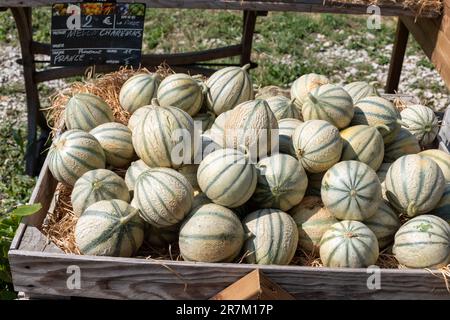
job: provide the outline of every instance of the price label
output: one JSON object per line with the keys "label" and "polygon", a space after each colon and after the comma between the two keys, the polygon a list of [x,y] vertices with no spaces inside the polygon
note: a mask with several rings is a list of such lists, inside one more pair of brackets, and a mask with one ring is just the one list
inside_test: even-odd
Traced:
{"label": "price label", "polygon": [[51,51],[51,64],[55,66],[80,66],[110,64],[131,65],[135,66],[139,65],[141,58],[142,42],[146,4],[138,3],[88,2],[82,3],[54,4],[52,8]]}

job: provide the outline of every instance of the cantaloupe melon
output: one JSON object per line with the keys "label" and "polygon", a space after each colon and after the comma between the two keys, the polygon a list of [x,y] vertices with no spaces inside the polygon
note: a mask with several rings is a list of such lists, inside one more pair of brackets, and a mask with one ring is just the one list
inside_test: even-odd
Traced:
{"label": "cantaloupe melon", "polygon": [[291,118],[302,120],[301,111],[295,103],[294,104],[295,99],[289,99],[282,95],[278,95],[265,99],[275,116],[278,121],[282,119]]}
{"label": "cantaloupe melon", "polygon": [[197,173],[197,181],[202,191],[215,203],[231,208],[238,207],[248,201],[253,194],[255,190],[257,182],[257,175],[255,166],[249,161],[249,157],[240,151],[233,149],[222,149],[213,152],[203,159],[199,166]]}
{"label": "cantaloupe melon", "polygon": [[291,87],[290,93],[292,99],[295,99],[295,103],[300,107],[302,106],[306,99],[309,93],[318,87],[322,85],[327,84],[330,82],[328,78],[322,75],[312,73],[303,75],[294,81]]}
{"label": "cantaloupe melon", "polygon": [[295,254],[298,242],[298,231],[295,223],[292,217],[283,211],[274,209],[262,209],[251,213],[243,219],[244,230],[247,236],[244,246],[244,250],[246,253],[245,259],[247,263],[262,264],[270,264],[285,265],[289,264]]}
{"label": "cantaloupe melon", "polygon": [[297,158],[305,169],[309,172],[314,173],[324,172],[338,162],[341,157],[343,143],[337,128],[324,120],[310,120],[305,122],[296,128],[292,137],[293,145]]}
{"label": "cantaloupe melon", "polygon": [[128,127],[120,123],[114,122],[110,122],[99,125],[89,132],[98,140],[104,151],[106,159],[106,163],[114,167],[120,168],[127,167],[131,162],[135,156],[135,154],[132,142],[132,134]]}
{"label": "cantaloupe melon", "polygon": [[100,144],[96,138],[90,134],[80,130],[69,130],[60,135],[55,138],[50,148],[48,156],[48,163],[49,169],[56,180],[63,182],[69,185],[74,185],[77,179],[86,172],[94,169],[105,168],[105,154]]}
{"label": "cantaloupe melon", "polygon": [[130,166],[128,168],[125,175],[125,182],[127,186],[130,191],[134,191],[135,184],[138,177],[141,173],[145,171],[150,169],[150,167],[146,165],[144,161],[140,160],[139,160],[132,162]]}
{"label": "cantaloupe melon", "polygon": [[166,168],[153,168],[140,174],[136,181],[134,193],[135,203],[139,210],[142,218],[147,222],[155,226],[160,228],[172,226],[182,221],[191,209],[193,200],[193,189],[191,185],[183,175],[172,169]]}
{"label": "cantaloupe melon", "polygon": [[328,210],[324,208],[323,204],[319,196],[308,196],[303,199],[301,203],[296,206],[289,211],[297,225],[299,236],[299,247],[309,253],[318,256],[320,247],[320,241],[324,233],[334,224],[338,222],[338,221]]}
{"label": "cantaloupe melon", "polygon": [[224,137],[224,133],[225,123],[231,114],[231,110],[224,112],[217,116],[209,131],[209,135],[215,143],[216,143],[221,146],[225,145]]}
{"label": "cantaloupe melon", "polygon": [[75,129],[79,129],[88,132],[97,126],[101,124],[114,121],[114,118],[112,110],[107,103],[99,97],[88,93],[77,93],[70,98],[66,106],[64,113],[65,126],[68,130]]}
{"label": "cantaloupe melon", "polygon": [[349,127],[340,132],[343,143],[341,161],[350,160],[354,160],[362,162],[368,165],[376,171],[380,166],[383,161],[384,155],[384,145],[382,136],[377,129],[377,128],[365,125],[359,125],[355,126]]}
{"label": "cantaloupe melon", "polygon": [[381,186],[375,171],[365,164],[357,161],[344,161],[335,165],[327,171],[322,181],[321,196],[325,207],[337,218],[341,220],[353,220],[362,221],[367,219],[374,215],[382,201],[381,190]]}
{"label": "cantaloupe melon", "polygon": [[242,67],[227,67],[219,70],[212,75],[206,82],[208,90],[206,97],[206,103],[209,109],[217,115],[219,115],[224,112],[232,109],[240,103],[253,99],[254,95],[251,79],[247,71],[251,66],[248,64]]}
{"label": "cantaloupe melon", "polygon": [[159,103],[157,99],[155,98],[153,99],[152,99],[150,104],[144,106],[137,109],[130,117],[127,124],[128,128],[132,131],[137,125],[145,116],[148,111],[152,110],[152,107],[158,107]]}
{"label": "cantaloupe melon", "polygon": [[447,153],[441,150],[435,149],[431,149],[420,152],[419,155],[424,156],[436,162],[442,171],[444,175],[446,182],[449,183],[450,181],[450,154]]}
{"label": "cantaloupe melon", "polygon": [[302,121],[297,119],[287,118],[278,121],[279,132],[279,152],[281,153],[288,154],[292,156],[297,157],[296,156],[292,141],[292,137],[294,133],[296,128],[302,124]]}
{"label": "cantaloupe melon", "polygon": [[400,264],[410,268],[437,268],[446,266],[450,260],[450,227],[448,223],[441,218],[431,215],[421,215],[410,220],[403,225],[398,231],[395,236],[395,242],[393,248],[393,253]]}
{"label": "cantaloupe melon", "polygon": [[229,209],[216,204],[205,204],[194,209],[185,220],[180,228],[179,241],[180,252],[184,260],[190,261],[207,262],[231,262],[238,256],[244,242],[244,231],[241,223],[238,217]]}
{"label": "cantaloupe melon", "polygon": [[417,139],[422,146],[426,146],[431,144],[436,137],[439,130],[438,120],[432,109],[422,105],[412,105],[401,111],[401,118],[407,130],[413,134]]}
{"label": "cantaloupe melon", "polygon": [[351,125],[367,125],[378,128],[383,137],[384,143],[389,143],[393,141],[398,133],[401,127],[400,114],[392,102],[384,98],[375,96],[370,96],[355,102],[355,110]]}
{"label": "cantaloupe melon", "polygon": [[401,225],[398,215],[394,211],[389,205],[387,201],[382,201],[378,209],[374,215],[364,221],[364,224],[368,227],[373,231],[377,238],[380,249],[382,249],[386,247],[393,242],[395,234]]}
{"label": "cantaloupe melon", "polygon": [[78,248],[82,254],[89,255],[112,256],[129,257],[135,254],[143,242],[144,234],[144,223],[138,214],[138,210],[124,201],[115,199],[116,200],[105,200],[97,202],[88,207],[78,219],[75,228],[75,241]]}
{"label": "cantaloupe melon", "polygon": [[349,94],[340,86],[330,84],[326,84],[316,88],[310,92],[302,106],[302,115],[304,120],[324,120],[330,123],[340,129],[347,127],[350,123],[354,114],[353,101]]}
{"label": "cantaloupe melon", "polygon": [[377,239],[374,233],[366,226],[362,222],[345,220],[332,225],[324,234],[320,243],[320,257],[324,266],[331,267],[362,268],[368,267],[375,264],[379,255],[379,247]]}
{"label": "cantaloupe melon", "polygon": [[186,112],[191,116],[196,115],[202,107],[204,96],[206,92],[206,86],[200,80],[192,78],[191,76],[181,73],[177,73],[167,76],[160,84],[157,93],[157,98],[161,106],[169,107],[170,106],[179,108]]}
{"label": "cantaloupe melon", "polygon": [[394,140],[385,146],[384,162],[393,162],[399,158],[405,155],[412,154],[416,154],[420,152],[421,148],[418,141],[415,136],[410,133],[407,129],[401,128],[398,133],[395,137]]}
{"label": "cantaloupe melon", "polygon": [[436,206],[435,207],[430,213],[431,214],[438,216],[446,221],[450,224],[450,183],[447,183],[445,187],[443,195]]}
{"label": "cantaloupe melon", "polygon": [[125,182],[122,178],[112,171],[104,169],[95,169],[97,170],[92,170],[85,173],[77,180],[71,194],[71,201],[74,213],[79,216],[84,212],[87,207],[99,201],[105,200],[119,199],[129,203],[130,198],[129,191]]}
{"label": "cantaloupe melon", "polygon": [[391,205],[400,212],[406,214],[411,217],[429,212],[436,206],[443,194],[445,186],[445,180],[442,171],[434,161],[425,157],[418,155],[408,155],[402,157],[395,161],[389,169],[385,180],[386,188],[386,195]]}
{"label": "cantaloupe melon", "polygon": [[[252,100],[243,103],[235,107],[231,112],[225,123],[224,132],[226,146],[230,148],[238,148],[243,146],[247,148],[252,159],[260,158],[271,154],[273,145],[277,146],[278,123],[273,113],[265,100]],[[271,142],[274,138],[274,143]]]}
{"label": "cantaloupe melon", "polygon": [[367,97],[379,96],[379,94],[376,88],[371,84],[367,82],[363,81],[357,81],[348,84],[344,86],[344,88],[349,94],[352,98],[354,103],[356,104],[357,103],[361,100]]}
{"label": "cantaloupe melon", "polygon": [[279,209],[286,211],[299,203],[303,199],[308,183],[306,172],[297,160],[291,156],[283,154],[277,154],[260,160],[256,166],[258,175],[258,180],[256,189],[251,199],[254,204],[261,208],[268,208]]}
{"label": "cantaloupe melon", "polygon": [[194,150],[193,146],[194,126],[192,118],[185,112],[179,108],[171,107],[152,107],[152,110],[146,113],[144,117],[133,130],[132,139],[133,146],[138,156],[148,165],[152,167],[167,167],[178,168],[184,163],[191,163]]}
{"label": "cantaloupe melon", "polygon": [[386,194],[386,190],[385,179],[388,171],[392,163],[382,163],[378,170],[376,172],[381,184],[382,192],[382,196],[387,202],[388,200]]}
{"label": "cantaloupe melon", "polygon": [[161,77],[156,73],[151,74],[149,73],[138,73],[127,80],[122,86],[119,95],[119,102],[123,109],[127,111],[131,114],[133,114],[142,107],[150,104],[151,100],[156,97],[157,90],[159,85],[161,81]]}

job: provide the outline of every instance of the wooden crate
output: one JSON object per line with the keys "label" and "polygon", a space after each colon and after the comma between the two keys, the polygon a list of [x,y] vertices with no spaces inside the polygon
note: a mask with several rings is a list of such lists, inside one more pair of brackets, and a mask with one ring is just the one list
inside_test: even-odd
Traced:
{"label": "wooden crate", "polygon": [[[169,261],[153,261],[142,259],[71,255],[64,253],[44,236],[39,229],[47,214],[54,204],[54,194],[57,183],[50,172],[46,161],[29,203],[42,203],[42,209],[37,213],[23,220],[19,227],[9,252],[9,257],[15,290],[22,292],[29,296],[46,295],[65,297],[81,297],[123,299],[210,299],[230,285],[256,269],[260,270],[272,281],[298,299],[450,299],[450,295],[443,277],[439,271],[395,269],[379,269],[381,285],[378,289],[369,289],[367,282],[373,274],[364,269],[326,268],[317,268],[297,266],[270,266],[223,263],[200,263]],[[80,268],[81,288],[72,288],[68,285],[74,266]],[[444,126],[440,135],[441,148],[448,144],[449,128]],[[410,96],[400,96],[410,103],[418,103],[417,99]],[[450,111],[445,117],[450,124]],[[389,98],[397,97],[390,94]]]}

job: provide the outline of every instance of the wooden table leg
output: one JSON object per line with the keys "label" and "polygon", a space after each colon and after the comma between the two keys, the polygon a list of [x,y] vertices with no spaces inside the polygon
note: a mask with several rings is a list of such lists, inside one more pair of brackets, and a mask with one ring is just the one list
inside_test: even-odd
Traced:
{"label": "wooden table leg", "polygon": [[405,54],[408,40],[409,36],[409,32],[407,28],[399,17],[398,21],[395,42],[393,48],[387,82],[385,90],[386,93],[395,93],[398,89]]}
{"label": "wooden table leg", "polygon": [[[34,56],[31,50],[32,36],[32,31],[31,8],[22,7],[11,8],[17,27],[21,49],[26,93],[26,98],[28,118],[28,131],[26,159],[26,173],[33,176],[38,174],[43,161],[44,156],[41,151],[44,149],[49,133],[49,129],[45,117],[40,109],[39,94],[36,82],[34,76],[36,69],[34,61]],[[37,140],[37,132],[39,126],[41,129],[41,136]]]}
{"label": "wooden table leg", "polygon": [[257,15],[257,11],[244,11],[243,28],[243,33],[241,43],[242,49],[240,62],[241,66],[246,64],[251,63],[251,56],[253,36],[255,28]]}

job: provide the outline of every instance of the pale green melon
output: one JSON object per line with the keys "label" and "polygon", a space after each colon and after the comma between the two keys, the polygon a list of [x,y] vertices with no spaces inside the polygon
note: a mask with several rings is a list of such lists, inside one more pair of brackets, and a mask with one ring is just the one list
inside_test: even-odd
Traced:
{"label": "pale green melon", "polygon": [[377,238],[380,249],[382,249],[386,247],[393,242],[395,234],[401,225],[398,215],[394,211],[389,205],[387,201],[382,201],[378,209],[374,215],[364,221],[364,224],[368,227],[373,231]]}
{"label": "pale green melon", "polygon": [[382,200],[380,182],[374,170],[364,163],[356,161],[344,161],[335,165],[327,171],[322,181],[321,196],[325,207],[337,218],[341,220],[353,220],[362,221],[367,219],[375,214]]}
{"label": "pale green melon", "polygon": [[145,116],[148,111],[152,110],[152,107],[157,107],[160,105],[155,97],[154,99],[152,99],[150,104],[141,107],[136,110],[130,117],[127,124],[128,128],[132,131]]}
{"label": "pale green melon", "polygon": [[143,242],[144,234],[144,223],[138,214],[138,210],[124,201],[115,199],[116,200],[105,200],[97,202],[88,207],[78,219],[75,228],[75,241],[77,246],[82,254],[89,255],[129,257],[135,254]]}
{"label": "pale green melon", "polygon": [[332,225],[324,234],[320,243],[320,257],[324,266],[329,267],[361,268],[365,268],[375,264],[379,255],[379,247],[377,239],[374,233],[366,226],[362,222],[345,220]]}
{"label": "pale green melon", "polygon": [[275,116],[278,121],[282,119],[291,118],[302,120],[301,111],[295,103],[294,104],[295,99],[289,99],[282,95],[278,95],[265,99]]}
{"label": "pale green melon", "polygon": [[115,173],[109,170],[103,169],[95,169],[97,170],[92,170],[85,173],[77,180],[71,194],[71,202],[75,215],[80,216],[85,210],[89,206],[99,201],[105,200],[119,199],[129,203],[130,198],[129,191],[124,180]]}
{"label": "pale green melon", "polygon": [[441,218],[431,215],[421,215],[410,220],[403,225],[398,231],[395,236],[395,242],[393,248],[393,253],[400,264],[410,268],[438,268],[447,266],[450,260],[450,227],[448,223]]}
{"label": "pale green melon", "polygon": [[298,231],[295,222],[291,216],[281,210],[273,209],[263,209],[250,213],[243,221],[244,229],[247,236],[244,246],[246,254],[245,258],[246,262],[256,264],[267,264],[286,265],[290,263],[295,254],[298,242]]}
{"label": "pale green melon", "polygon": [[65,125],[68,130],[75,129],[79,129],[87,132],[101,124],[114,121],[113,111],[106,102],[99,97],[88,93],[77,93],[72,96],[67,103],[64,115]]}
{"label": "pale green melon", "polygon": [[398,211],[412,217],[429,212],[435,207],[443,195],[445,186],[445,180],[442,171],[434,161],[425,157],[418,155],[408,155],[402,157],[395,161],[389,169],[387,173],[385,182],[386,186],[386,195],[391,205]]}
{"label": "pale green melon", "polygon": [[379,94],[376,88],[371,84],[367,82],[361,81],[357,81],[348,84],[344,86],[344,88],[349,94],[352,98],[354,103],[356,104],[357,103],[361,100],[368,97],[379,96]]}
{"label": "pale green melon", "polygon": [[180,228],[179,241],[180,252],[184,260],[188,261],[207,262],[231,262],[239,255],[244,241],[244,231],[241,223],[238,217],[229,209],[216,204],[205,204],[194,209],[185,220]]}
{"label": "pale green melon", "polygon": [[144,161],[140,160],[139,160],[132,162],[130,166],[128,168],[125,175],[125,182],[127,186],[130,191],[134,191],[135,184],[137,179],[141,173],[145,171],[150,169],[150,167],[146,165]]}
{"label": "pale green melon", "polygon": [[122,86],[119,95],[119,102],[123,109],[127,111],[131,114],[133,114],[142,107],[150,104],[151,100],[156,97],[157,90],[159,85],[161,81],[161,77],[155,73],[152,74],[148,73],[140,73],[133,76],[126,81]]}
{"label": "pale green melon", "polygon": [[100,144],[96,138],[87,132],[75,129],[67,131],[55,138],[50,148],[48,156],[48,166],[54,178],[60,182],[63,182],[69,185],[74,185],[77,179],[88,171],[95,169],[105,168],[105,154]]}
{"label": "pale green melon", "polygon": [[290,94],[292,99],[295,99],[295,103],[301,108],[307,97],[309,93],[318,87],[322,85],[327,84],[330,82],[328,78],[322,75],[312,73],[303,75],[294,81],[291,87]]}
{"label": "pale green melon", "polygon": [[296,128],[302,124],[302,121],[297,119],[287,118],[278,121],[279,133],[279,152],[281,153],[288,154],[292,156],[297,157],[296,156],[292,141],[292,137],[294,133]]}
{"label": "pale green melon", "polygon": [[401,118],[404,124],[404,127],[415,136],[421,145],[424,146],[430,145],[435,139],[439,131],[439,127],[438,120],[432,109],[422,105],[412,105],[401,111]]}
{"label": "pale green melon", "polygon": [[420,152],[421,148],[418,141],[415,136],[411,134],[407,129],[401,128],[398,133],[395,137],[394,140],[385,146],[384,162],[393,162],[399,158],[405,155],[412,154],[416,154]]}
{"label": "pale green melon", "polygon": [[447,153],[443,151],[435,149],[431,149],[420,152],[419,155],[424,156],[436,162],[442,171],[444,175],[446,182],[449,183],[450,181],[450,154]]}

